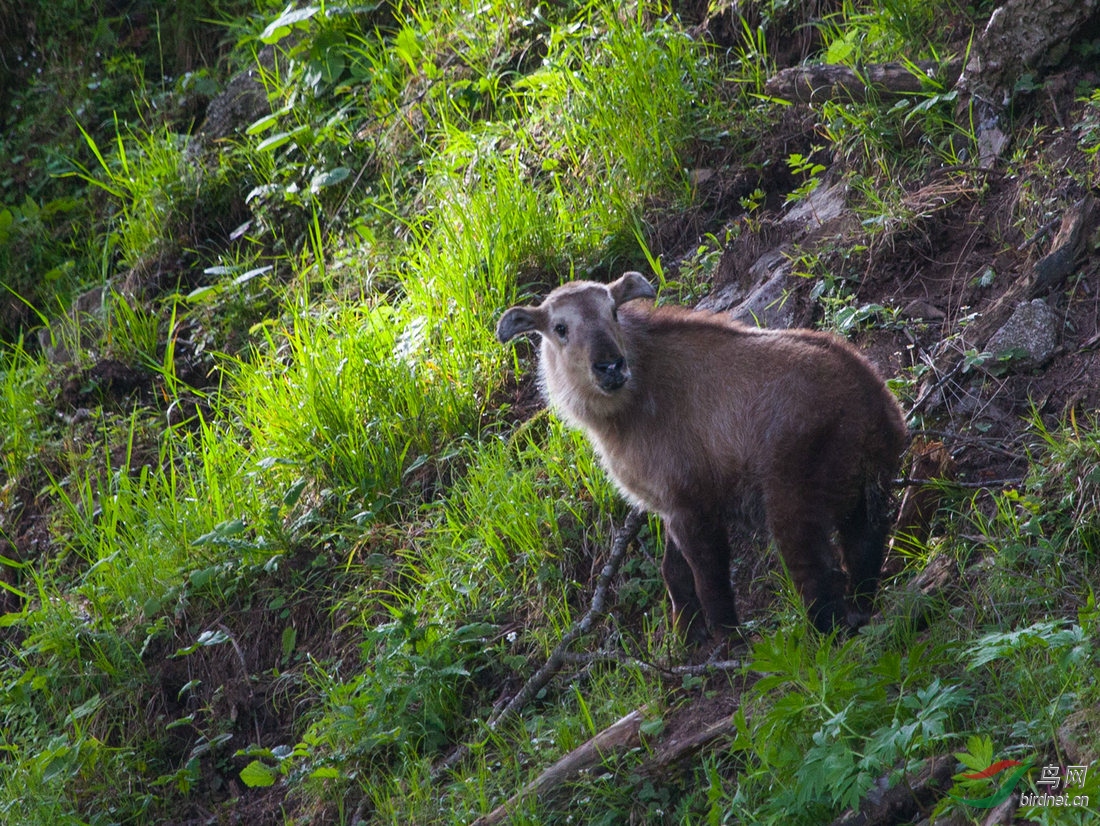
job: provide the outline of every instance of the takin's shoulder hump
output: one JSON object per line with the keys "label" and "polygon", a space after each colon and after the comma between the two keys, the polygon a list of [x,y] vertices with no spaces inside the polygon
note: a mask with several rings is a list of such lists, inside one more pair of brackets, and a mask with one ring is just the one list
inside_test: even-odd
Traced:
{"label": "takin's shoulder hump", "polygon": [[705,339],[713,337],[726,338],[730,341],[754,337],[762,331],[747,326],[720,313],[714,313],[676,306],[663,306],[652,308],[638,308],[627,305],[620,310],[620,316],[624,327],[637,334],[655,339],[673,340],[680,339]]}
{"label": "takin's shoulder hump", "polygon": [[683,382],[685,365],[692,364],[705,370],[735,370],[748,373],[757,381],[787,381],[784,377],[796,376],[813,384],[853,383],[869,391],[884,386],[879,371],[856,347],[841,337],[828,332],[800,328],[775,330],[749,326],[720,313],[712,313],[673,306],[642,309],[624,307],[620,314],[624,327],[636,350],[650,369],[671,366]]}

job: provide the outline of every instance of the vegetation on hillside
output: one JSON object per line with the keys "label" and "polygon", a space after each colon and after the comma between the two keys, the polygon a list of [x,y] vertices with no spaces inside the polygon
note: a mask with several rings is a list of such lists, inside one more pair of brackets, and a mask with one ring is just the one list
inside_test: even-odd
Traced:
{"label": "vegetation on hillside", "polygon": [[[645,270],[666,302],[690,303],[707,294],[727,263],[775,230],[775,219],[826,183],[846,185],[854,220],[837,236],[789,250],[813,324],[846,334],[873,353],[909,407],[971,322],[1077,199],[1096,189],[1100,140],[1100,47],[1083,37],[1050,75],[1020,78],[1012,148],[996,170],[981,170],[970,112],[937,70],[909,97],[793,104],[765,92],[775,70],[804,60],[848,65],[964,59],[994,4],[920,0],[692,2],[334,0],[290,7],[274,0],[11,1],[1,9],[0,190],[0,823],[474,823],[556,760],[632,710],[644,708],[645,746],[616,754],[547,797],[519,801],[514,823],[823,823],[866,804],[877,788],[910,785],[930,759],[950,755],[978,771],[1001,759],[1063,765],[1085,760],[1091,807],[1019,809],[1034,823],[1088,822],[1100,807],[1097,568],[1100,549],[1100,422],[1096,418],[1098,268],[1086,260],[1059,291],[1067,342],[1052,364],[1020,374],[1008,356],[972,351],[937,385],[950,402],[915,410],[909,425],[949,442],[965,486],[944,483],[926,534],[895,548],[875,620],[853,639],[824,639],[809,627],[772,552],[750,541],[734,566],[751,642],[709,670],[671,634],[660,574],[661,526],[650,519],[614,583],[613,607],[565,670],[506,725],[487,724],[583,614],[625,508],[583,438],[538,408],[531,349],[501,348],[492,332],[501,310],[566,280]],[[729,738],[657,774],[648,762],[665,729],[712,723],[705,711],[733,720]],[[983,822],[988,812],[960,801],[991,795],[997,778],[958,779],[923,806],[937,822]],[[950,304],[942,319],[911,311],[909,290]]]}

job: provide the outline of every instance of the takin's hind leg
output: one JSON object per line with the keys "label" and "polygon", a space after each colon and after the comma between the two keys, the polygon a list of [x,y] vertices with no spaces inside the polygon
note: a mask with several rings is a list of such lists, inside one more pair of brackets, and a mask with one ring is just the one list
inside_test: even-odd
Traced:
{"label": "takin's hind leg", "polygon": [[890,527],[887,498],[882,490],[868,486],[861,497],[855,509],[840,524],[838,530],[843,558],[850,577],[853,611],[848,620],[853,629],[866,623],[871,614],[874,597],[880,581],[885,546]]}
{"label": "takin's hind leg", "polygon": [[[728,535],[722,519],[716,516],[687,512],[666,518],[666,527],[671,541],[667,543],[663,573],[672,599],[678,627],[691,642],[706,640],[707,626],[717,635],[729,634],[738,624],[729,572],[730,550]],[[705,624],[698,619],[699,608],[705,620]]]}
{"label": "takin's hind leg", "polygon": [[827,633],[846,624],[846,612],[844,600],[845,576],[838,566],[829,539],[829,527],[822,522],[785,508],[777,512],[769,512],[769,529],[795,586],[805,603],[810,620],[819,631]]}

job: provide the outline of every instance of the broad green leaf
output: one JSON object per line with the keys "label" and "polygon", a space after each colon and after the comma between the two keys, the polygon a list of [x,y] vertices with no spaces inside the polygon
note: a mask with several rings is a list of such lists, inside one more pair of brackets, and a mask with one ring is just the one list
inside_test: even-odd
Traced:
{"label": "broad green leaf", "polygon": [[248,786],[253,788],[260,787],[268,787],[274,784],[277,776],[276,771],[257,760],[254,760],[241,771],[240,776],[241,780]]}
{"label": "broad green leaf", "polygon": [[272,151],[290,142],[293,136],[292,132],[283,131],[271,136],[264,140],[256,147],[257,151]]}
{"label": "broad green leaf", "polygon": [[292,654],[296,644],[296,629],[292,626],[287,626],[284,630],[281,636],[282,655],[285,660]]}
{"label": "broad green leaf", "polygon": [[305,23],[321,10],[319,6],[309,6],[302,9],[293,9],[289,7],[281,16],[267,26],[260,36],[261,41],[268,45],[276,43],[289,35],[292,29]]}
{"label": "broad green leaf", "polygon": [[350,175],[350,169],[343,167],[337,167],[337,168],[315,175],[311,181],[310,186],[311,192],[317,193],[320,189],[340,183]]}

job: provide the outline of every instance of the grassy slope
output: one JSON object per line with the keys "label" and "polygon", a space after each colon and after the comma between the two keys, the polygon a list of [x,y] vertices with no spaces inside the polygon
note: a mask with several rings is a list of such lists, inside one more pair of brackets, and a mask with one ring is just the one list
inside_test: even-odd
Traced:
{"label": "grassy slope", "polygon": [[[513,822],[822,822],[859,801],[881,775],[896,783],[925,757],[952,752],[1066,763],[1056,731],[1068,715],[1097,707],[1095,599],[1100,440],[1094,419],[1033,420],[1014,450],[1030,464],[1026,485],[952,499],[883,595],[881,619],[854,641],[828,644],[808,633],[778,574],[764,574],[750,589],[771,595],[753,615],[758,640],[744,673],[669,678],[642,664],[684,657],[667,636],[654,523],[620,579],[612,617],[587,644],[621,659],[575,666],[505,730],[488,733],[483,720],[530,674],[579,615],[623,509],[583,441],[543,414],[530,416],[529,353],[502,351],[491,332],[503,307],[571,276],[604,277],[632,266],[656,271],[668,301],[704,292],[724,246],[819,176],[819,157],[853,185],[866,227],[919,226],[904,195],[970,144],[947,95],[907,103],[821,108],[818,148],[778,139],[791,122],[782,105],[760,97],[771,44],[786,43],[799,20],[777,2],[746,26],[728,19],[728,48],[711,47],[667,9],[596,3],[417,3],[290,15],[262,1],[214,9],[231,22],[219,69],[166,81],[158,25],[169,25],[135,2],[128,18],[101,21],[95,37],[133,50],[98,70],[94,99],[65,118],[40,101],[85,83],[75,57],[13,99],[10,123],[53,117],[64,142],[45,151],[7,139],[4,160],[32,157],[31,172],[6,181],[0,251],[22,301],[4,319],[0,552],[2,556],[0,822],[95,823],[243,818],[247,822],[469,823],[557,758],[627,712],[647,704],[651,733],[689,707],[732,697],[745,713],[732,745],[697,758],[674,777],[646,775],[644,751],[610,760],[553,801],[524,803]],[[852,7],[823,27],[825,52],[849,62],[927,57],[933,38],[967,30],[966,12],[943,3],[950,29],[923,3],[896,2],[869,16]],[[187,155],[188,97],[268,47],[282,56],[259,62],[274,112],[236,136]],[[803,259],[824,321],[869,338],[903,333],[907,321],[858,301],[858,256],[887,246],[873,233]],[[1025,232],[1069,194],[1042,187],[1044,156],[1037,138],[1011,159],[1031,187],[1013,215]],[[95,323],[58,323],[55,300],[111,279]],[[1097,110],[1078,101],[1069,171],[1087,179]],[[15,332],[48,317],[63,376]],[[42,18],[37,39],[66,55],[73,21]],[[950,586],[927,594],[911,586],[928,566],[954,570]],[[473,745],[467,760],[440,780],[430,770],[457,742]],[[716,207],[691,171],[706,167],[729,183]],[[907,369],[893,383],[910,398],[920,373]],[[192,19],[191,43],[217,43]],[[944,797],[941,810],[977,815]]]}

